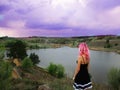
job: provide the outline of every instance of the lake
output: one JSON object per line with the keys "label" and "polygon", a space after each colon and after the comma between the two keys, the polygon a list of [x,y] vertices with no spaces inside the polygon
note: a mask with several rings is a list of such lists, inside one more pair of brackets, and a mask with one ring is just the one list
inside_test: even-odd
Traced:
{"label": "lake", "polygon": [[[27,52],[29,56],[31,54],[29,53],[34,53],[38,55],[41,62],[37,65],[44,68],[45,68],[49,66],[50,62],[54,63],[55,64],[62,64],[64,66],[66,75],[70,77],[72,77],[73,76],[74,70],[76,66],[76,62],[78,55],[78,48],[73,48],[65,46],[66,47],[57,48],[43,49],[39,49],[35,50],[37,49],[29,50]],[[92,76],[93,81],[97,82],[98,83],[107,83],[107,75],[109,71],[112,67],[120,68],[120,55],[112,52],[95,51],[91,50],[90,50],[90,59],[91,57],[90,66],[90,72]]]}

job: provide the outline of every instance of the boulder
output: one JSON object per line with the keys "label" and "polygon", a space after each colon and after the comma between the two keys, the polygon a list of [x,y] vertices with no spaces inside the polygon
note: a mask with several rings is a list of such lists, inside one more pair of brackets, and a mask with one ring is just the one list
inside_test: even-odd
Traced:
{"label": "boulder", "polygon": [[48,85],[40,85],[38,88],[38,90],[53,90],[51,89],[50,88]]}

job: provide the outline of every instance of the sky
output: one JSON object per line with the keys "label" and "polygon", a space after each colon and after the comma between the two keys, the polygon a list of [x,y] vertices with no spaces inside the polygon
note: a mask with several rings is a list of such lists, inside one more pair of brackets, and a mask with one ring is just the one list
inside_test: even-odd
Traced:
{"label": "sky", "polygon": [[64,37],[81,36],[85,36],[104,35],[120,35],[120,0],[0,0],[0,36],[19,37],[39,36],[54,37]]}

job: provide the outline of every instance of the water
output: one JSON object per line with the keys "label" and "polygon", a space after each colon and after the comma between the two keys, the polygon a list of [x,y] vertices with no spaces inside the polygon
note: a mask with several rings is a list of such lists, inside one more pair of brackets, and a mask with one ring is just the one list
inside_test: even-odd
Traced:
{"label": "water", "polygon": [[[74,72],[74,70],[76,66],[76,62],[78,55],[78,48],[63,47],[54,49],[53,48],[49,49],[44,49],[32,50],[28,50],[27,52],[29,56],[31,52],[32,53],[36,53],[39,57],[39,59],[42,61],[37,65],[44,68],[48,67],[48,64],[49,66],[50,62],[52,62],[56,64],[61,64],[65,67],[66,75],[70,77],[72,77],[72,76]],[[90,66],[90,72],[92,76],[92,78],[95,82],[102,83],[106,83],[107,81],[107,74],[112,67],[115,67],[120,68],[120,55],[115,53],[109,52],[98,51],[94,51],[90,50],[90,59],[91,57]]]}

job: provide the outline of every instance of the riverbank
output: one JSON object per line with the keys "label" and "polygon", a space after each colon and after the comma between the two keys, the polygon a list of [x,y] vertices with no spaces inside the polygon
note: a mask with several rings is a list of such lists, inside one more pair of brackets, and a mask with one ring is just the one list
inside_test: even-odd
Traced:
{"label": "riverbank", "polygon": [[113,52],[119,54],[120,54],[120,50],[113,49],[111,48],[112,49],[108,48],[96,47],[90,47],[90,50],[99,51],[109,52]]}
{"label": "riverbank", "polygon": [[58,48],[64,46],[74,47],[78,48],[77,47],[80,42],[86,42],[92,51],[93,50],[101,51],[114,52],[120,54],[120,36],[113,36],[107,35],[109,36],[105,35],[107,36],[99,36],[83,37],[79,37],[59,38],[55,37],[57,38],[53,37],[54,38],[50,37],[52,38],[48,37],[34,37],[18,38],[14,38],[4,37],[2,38],[1,36],[0,40],[1,44],[0,42],[0,49],[6,49],[6,44],[10,42],[11,41],[17,40],[17,39],[21,40],[26,43],[26,47],[28,47],[25,49],[36,49],[51,48]]}

